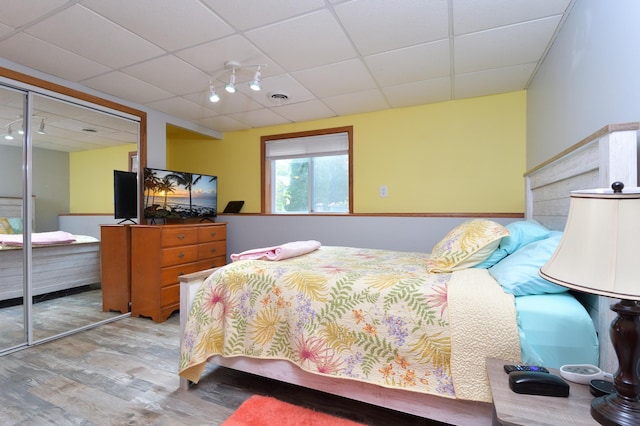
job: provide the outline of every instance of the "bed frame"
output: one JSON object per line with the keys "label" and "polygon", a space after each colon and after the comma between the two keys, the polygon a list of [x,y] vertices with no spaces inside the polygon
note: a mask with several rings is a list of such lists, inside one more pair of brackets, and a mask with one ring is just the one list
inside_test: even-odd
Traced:
{"label": "bed frame", "polygon": [[[57,291],[69,289],[91,284],[100,283],[100,242],[84,242],[47,246],[32,246],[32,295],[36,296]],[[23,280],[24,270],[24,256],[22,248],[2,248],[0,252],[0,301],[24,296]],[[23,200],[17,197],[0,197],[0,217],[21,217]]]}
{"label": "bed frame", "polygon": [[[564,230],[569,206],[569,191],[599,187],[607,187],[615,180],[622,180],[628,187],[637,185],[637,139],[640,123],[607,126],[589,137],[526,173],[526,217],[536,219],[551,229]],[[493,421],[493,410],[491,404],[471,401],[464,401],[385,388],[358,382],[328,378],[307,373],[286,361],[277,361],[214,357],[211,361],[219,365],[348,398],[456,425],[490,425]],[[607,371],[616,371],[608,366],[617,359],[608,342],[608,325],[610,321],[606,298],[583,299],[595,323],[601,337],[601,367]],[[181,337],[195,292],[202,283],[215,269],[211,269],[192,274],[181,276],[180,313]],[[180,388],[188,390],[189,382],[181,377]]]}

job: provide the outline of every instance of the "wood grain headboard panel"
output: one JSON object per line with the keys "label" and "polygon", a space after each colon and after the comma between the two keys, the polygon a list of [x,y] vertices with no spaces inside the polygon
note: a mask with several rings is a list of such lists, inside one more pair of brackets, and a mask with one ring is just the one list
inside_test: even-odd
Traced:
{"label": "wood grain headboard panel", "polygon": [[[638,186],[638,134],[640,123],[627,123],[606,126],[573,146],[525,173],[526,195],[525,217],[534,219],[551,229],[564,231],[570,203],[570,191],[598,188],[607,188],[615,181],[621,181],[628,187]],[[609,340],[609,328],[613,315],[608,306],[614,301],[610,298],[581,294],[576,294],[588,310],[595,323],[600,342],[600,367],[606,371],[614,373],[617,369],[617,357]]]}

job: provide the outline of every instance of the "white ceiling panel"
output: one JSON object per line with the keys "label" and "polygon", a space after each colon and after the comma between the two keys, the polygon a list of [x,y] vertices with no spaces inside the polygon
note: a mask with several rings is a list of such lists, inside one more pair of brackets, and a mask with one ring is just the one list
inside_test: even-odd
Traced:
{"label": "white ceiling panel", "polygon": [[324,10],[247,32],[246,36],[251,40],[278,64],[291,72],[340,61],[357,57],[354,49],[338,23],[328,11]]}
{"label": "white ceiling panel", "polygon": [[334,117],[336,114],[322,102],[318,100],[312,100],[310,101],[302,102],[290,105],[285,105],[272,108],[276,113],[292,122],[301,122],[326,118]]}
{"label": "white ceiling panel", "polygon": [[[487,95],[526,89],[575,0],[269,0],[109,0],[0,0],[0,58],[88,87],[144,107],[156,109],[223,133],[277,123],[296,122]],[[224,64],[234,60],[244,67],[237,70],[237,94],[227,94],[222,87],[229,81],[230,71]],[[262,64],[262,91],[255,92],[246,87],[256,71],[254,64]],[[210,79],[223,99],[217,103],[207,101]],[[0,127],[5,126],[16,109],[10,108],[4,113],[0,110]],[[287,102],[272,99],[273,94],[288,96]]]}
{"label": "white ceiling panel", "polygon": [[321,98],[343,94],[363,91],[375,88],[376,84],[369,72],[360,59],[354,59],[317,67],[292,73],[293,77],[316,96]]}
{"label": "white ceiling panel", "polygon": [[123,99],[134,97],[139,100],[140,103],[145,104],[173,97],[172,93],[119,71],[115,71],[96,77],[82,81],[83,84],[94,89],[110,94]]}
{"label": "white ceiling panel", "polygon": [[454,0],[453,5],[453,12],[454,34],[460,35],[523,22],[556,15],[561,16],[570,4],[571,0],[497,0],[489,1],[467,0]]}
{"label": "white ceiling panel", "polygon": [[455,98],[462,97],[467,98],[481,96],[486,88],[490,88],[496,93],[503,93],[516,90],[526,84],[528,79],[535,68],[535,64],[524,64],[510,67],[506,67],[459,75],[455,76]]}
{"label": "white ceiling panel", "polygon": [[355,0],[334,6],[336,13],[361,54],[366,55],[447,38],[449,25],[447,0]]}
{"label": "white ceiling panel", "polygon": [[[174,56],[163,56],[128,67],[122,69],[123,72],[145,81],[157,87],[161,87],[175,95],[184,95],[201,91],[203,87],[207,87],[210,77],[209,75],[194,67]],[[180,79],[175,77],[180,75]]]}
{"label": "white ceiling panel", "polygon": [[382,86],[386,86],[437,78],[449,75],[451,67],[449,59],[450,52],[448,39],[390,51],[365,57],[365,60],[376,80]]}
{"label": "white ceiling panel", "polygon": [[228,35],[234,32],[233,28],[227,24],[208,8],[199,2],[167,0],[108,0],[84,0],[82,4],[126,28],[132,32],[154,43],[167,50],[172,51],[195,45]]}
{"label": "white ceiling panel", "polygon": [[55,10],[69,1],[67,0],[32,0],[26,1],[4,0],[0,0],[0,9],[2,12],[0,15],[0,23],[4,24],[15,29],[21,27],[50,14]]}
{"label": "white ceiling panel", "polygon": [[339,115],[349,115],[377,111],[387,109],[389,108],[389,104],[385,99],[382,93],[378,90],[370,90],[361,92],[324,98],[323,102]]}
{"label": "white ceiling panel", "polygon": [[203,0],[205,4],[211,7],[214,11],[222,16],[238,30],[243,31],[263,26],[322,8],[324,5],[324,0],[272,0],[268,1],[260,0]]}
{"label": "white ceiling panel", "polygon": [[92,60],[114,68],[125,66],[160,55],[165,52],[155,45],[122,28],[118,25],[80,5],[75,5],[31,26],[25,32],[59,47],[63,48]]}
{"label": "white ceiling panel", "polygon": [[111,68],[66,50],[24,33],[17,34],[0,42],[0,49],[4,58],[41,71],[52,75],[74,81],[80,81],[104,73],[109,72]]}
{"label": "white ceiling panel", "polygon": [[446,101],[451,100],[451,84],[449,76],[438,79],[430,80],[387,87],[383,89],[383,91],[393,108],[414,106],[422,104],[426,104]]}

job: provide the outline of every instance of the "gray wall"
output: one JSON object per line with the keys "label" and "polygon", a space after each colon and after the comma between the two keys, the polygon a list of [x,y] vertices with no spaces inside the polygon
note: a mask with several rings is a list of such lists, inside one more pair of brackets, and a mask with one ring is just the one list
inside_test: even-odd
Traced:
{"label": "gray wall", "polygon": [[[403,251],[430,252],[435,244],[445,236],[447,232],[467,218],[354,216],[289,216],[223,215],[218,217],[217,221],[227,223],[227,251],[228,255],[250,249],[277,245],[291,241],[304,240],[318,240],[324,245],[362,247]],[[493,219],[497,222],[506,224],[516,219]]]}
{"label": "gray wall", "polygon": [[640,26],[637,21],[640,16],[640,2],[636,0],[577,0],[558,37],[527,91],[527,168],[530,169],[608,124],[640,121],[640,56],[637,51],[640,40]]}
{"label": "gray wall", "polygon": [[[35,197],[35,229],[39,232],[54,231],[58,229],[58,214],[69,213],[69,153],[42,149],[33,149],[33,193]],[[0,145],[0,196],[22,197],[23,183],[22,178],[22,148]]]}

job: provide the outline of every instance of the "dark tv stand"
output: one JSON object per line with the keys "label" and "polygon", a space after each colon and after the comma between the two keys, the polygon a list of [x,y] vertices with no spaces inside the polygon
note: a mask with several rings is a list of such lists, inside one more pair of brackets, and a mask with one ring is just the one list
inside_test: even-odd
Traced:
{"label": "dark tv stand", "polygon": [[205,222],[210,222],[215,223],[215,218],[210,217],[206,217],[204,218],[203,218],[199,221],[200,223]]}
{"label": "dark tv stand", "polygon": [[123,224],[127,222],[130,222],[135,225],[136,224],[137,224],[133,219],[129,218],[125,219],[124,219],[116,224],[119,224],[117,225]]}

